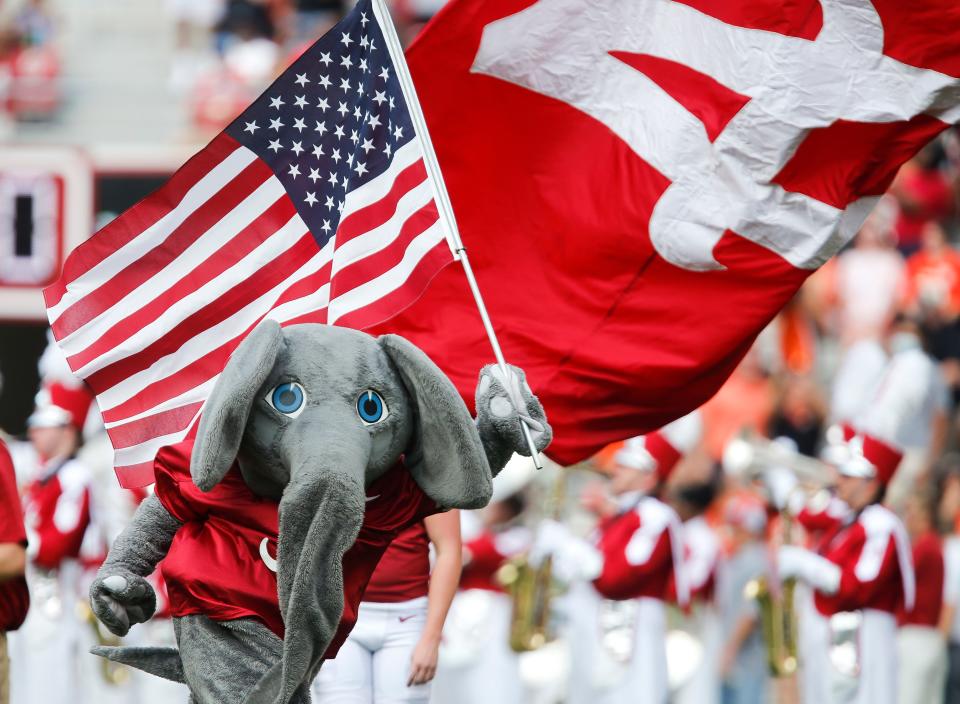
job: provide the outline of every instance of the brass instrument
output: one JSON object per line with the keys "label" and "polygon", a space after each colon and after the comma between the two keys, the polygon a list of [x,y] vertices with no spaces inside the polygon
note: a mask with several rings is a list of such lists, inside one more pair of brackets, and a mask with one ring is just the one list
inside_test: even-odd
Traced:
{"label": "brass instrument", "polygon": [[756,479],[771,467],[783,467],[792,470],[803,484],[810,486],[823,487],[831,482],[833,473],[831,466],[817,459],[803,455],[774,441],[742,432],[725,446],[722,458],[723,469],[727,474],[745,479]]}
{"label": "brass instrument", "polygon": [[[77,612],[80,619],[88,624],[93,630],[97,645],[114,647],[120,645],[120,638],[109,632],[103,624],[99,621],[89,605],[85,600],[79,600],[76,605]],[[125,683],[130,677],[130,671],[127,666],[104,658],[100,658],[101,675],[106,683],[113,686],[119,686]]]}
{"label": "brass instrument", "polygon": [[[553,558],[548,554],[537,566],[532,565],[527,556],[520,556],[509,561],[498,570],[497,578],[511,596],[512,606],[509,639],[509,645],[514,652],[521,653],[539,649],[555,637],[550,630],[551,605],[554,594]],[[547,518],[559,519],[566,490],[566,472],[557,466],[554,482],[545,512]]]}
{"label": "brass instrument", "polygon": [[768,577],[760,577],[749,582],[745,588],[745,597],[757,600],[759,607],[762,632],[766,648],[769,671],[773,677],[789,677],[797,671],[797,654],[798,650],[797,621],[794,605],[794,594],[797,580],[789,579],[778,585],[779,589],[774,589]]}

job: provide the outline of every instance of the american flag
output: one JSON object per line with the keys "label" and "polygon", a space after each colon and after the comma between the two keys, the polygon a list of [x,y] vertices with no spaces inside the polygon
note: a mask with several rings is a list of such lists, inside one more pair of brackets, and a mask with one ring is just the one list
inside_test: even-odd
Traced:
{"label": "american flag", "polygon": [[428,176],[424,155],[430,144],[414,131],[416,102],[407,86],[403,57],[382,3],[361,0],[353,11],[308,50],[241,115],[159,189],[80,245],[66,261],[60,280],[44,291],[51,326],[74,372],[87,381],[95,393],[115,452],[115,467],[122,486],[152,483],[152,463],[158,448],[184,440],[200,413],[204,402],[234,348],[266,316],[286,325],[310,322],[363,328],[384,320],[416,300],[436,273],[453,260],[450,225],[437,206],[439,184]]}

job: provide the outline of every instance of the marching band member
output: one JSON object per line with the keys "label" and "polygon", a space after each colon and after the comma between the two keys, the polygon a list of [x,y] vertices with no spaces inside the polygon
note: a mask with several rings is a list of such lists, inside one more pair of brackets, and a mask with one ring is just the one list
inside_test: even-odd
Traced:
{"label": "marching band member", "polygon": [[894,704],[897,694],[896,611],[902,605],[913,608],[915,589],[914,574],[907,535],[898,517],[881,505],[887,487],[902,457],[900,450],[876,435],[857,434],[849,443],[852,453],[838,468],[837,496],[852,512],[825,540],[818,551],[792,546],[782,546],[777,554],[781,579],[795,577],[813,588],[816,608],[827,617],[843,612],[859,612],[862,618],[858,640],[859,675],[854,694],[844,694],[845,699],[860,704]]}
{"label": "marching band member", "polygon": [[82,589],[81,549],[90,524],[91,476],[89,469],[75,458],[92,397],[82,385],[69,386],[60,382],[45,384],[39,395],[37,408],[28,420],[28,435],[40,461],[26,490],[24,513],[29,544],[27,550],[29,560],[27,576],[33,598],[33,606],[22,629],[17,633],[15,655],[19,656],[12,680],[13,701],[18,703],[47,702],[54,704],[77,701],[80,688],[78,658],[88,658],[86,651],[80,652],[84,626],[77,616],[76,608]]}
{"label": "marching band member", "polygon": [[[459,580],[461,569],[460,513],[455,510],[429,516],[398,535],[383,554],[363,595],[355,626],[334,659],[326,663],[315,680],[312,689],[316,700],[333,704],[418,702],[425,703],[430,699],[430,683],[436,671],[442,627]],[[430,547],[432,543],[436,556],[432,571],[430,564]]]}
{"label": "marching band member", "polygon": [[[594,701],[639,704],[665,704],[669,693],[666,657],[666,604],[674,592],[678,603],[685,607],[689,601],[689,587],[683,564],[683,540],[680,520],[675,511],[658,498],[665,483],[681,458],[700,440],[703,424],[697,411],[647,435],[629,440],[615,456],[616,466],[610,485],[614,500],[595,490],[584,495],[583,505],[601,518],[592,554],[585,551],[583,543],[557,524],[542,526],[534,551],[554,555],[554,563],[561,571],[588,579],[599,597],[617,601],[631,600],[637,606],[631,654],[623,677],[592,696]],[[593,652],[571,653],[571,698],[590,695],[588,682],[594,677],[601,655],[589,638],[578,638],[575,623],[572,628],[574,642]],[[591,616],[599,612],[584,608],[583,614]],[[599,628],[595,620],[591,628]]]}
{"label": "marching band member", "polygon": [[497,576],[502,566],[530,548],[532,536],[530,530],[520,522],[526,507],[523,491],[531,478],[532,464],[528,459],[515,457],[494,480],[494,493],[490,503],[483,510],[462,512],[463,566],[459,588],[445,626],[441,656],[432,701],[441,704],[485,704],[494,701],[500,704],[521,704],[526,701],[524,685],[520,675],[518,654],[511,649],[509,642],[512,613],[512,600]]}
{"label": "marching band member", "polygon": [[9,704],[10,664],[7,649],[7,632],[18,629],[26,617],[29,604],[29,595],[24,575],[26,563],[26,534],[13,465],[4,442],[0,438],[0,704]]}
{"label": "marching band member", "polygon": [[902,609],[898,615],[898,653],[900,664],[900,689],[899,704],[938,704],[943,701],[948,665],[946,641],[938,627],[942,609],[944,590],[944,556],[940,538],[936,530],[936,508],[929,493],[916,493],[907,500],[904,522],[911,539],[913,560],[916,577],[916,598],[913,610]]}
{"label": "marching band member", "polygon": [[678,488],[674,493],[672,502],[682,521],[683,553],[683,562],[690,592],[691,612],[689,619],[694,635],[703,647],[703,660],[691,679],[682,686],[675,697],[677,704],[709,704],[718,701],[720,686],[717,676],[717,660],[721,637],[715,598],[716,577],[720,558],[721,546],[716,532],[706,520],[704,513],[714,499],[715,490],[712,484],[695,484]]}

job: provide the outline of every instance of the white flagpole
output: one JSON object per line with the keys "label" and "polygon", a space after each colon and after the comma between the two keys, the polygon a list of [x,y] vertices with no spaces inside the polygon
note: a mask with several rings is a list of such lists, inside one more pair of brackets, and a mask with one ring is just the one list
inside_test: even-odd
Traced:
{"label": "white flagpole", "polygon": [[[506,377],[507,367],[501,348],[477,283],[464,246],[460,237],[452,207],[419,102],[391,16],[383,0],[372,0],[372,9],[383,32],[389,54],[397,71],[398,77],[414,128],[422,144],[423,158],[429,177],[448,243],[455,258],[461,261],[465,275],[497,362]],[[521,420],[521,427],[536,468],[541,469],[542,465],[528,426]]]}

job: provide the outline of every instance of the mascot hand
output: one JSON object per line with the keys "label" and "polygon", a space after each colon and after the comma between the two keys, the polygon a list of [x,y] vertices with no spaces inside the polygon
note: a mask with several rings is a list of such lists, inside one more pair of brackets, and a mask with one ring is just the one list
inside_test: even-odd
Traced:
{"label": "mascot hand", "polygon": [[92,584],[90,590],[91,607],[98,619],[113,633],[118,636],[125,636],[133,624],[147,621],[153,614],[156,608],[156,597],[152,586],[143,578],[125,570],[120,570],[112,574],[108,572],[101,573]]}
{"label": "mascot hand", "polygon": [[535,445],[538,451],[545,449],[552,439],[552,431],[547,421],[544,409],[527,384],[523,370],[508,365],[506,373],[497,365],[487,365],[481,372],[476,395],[476,405],[479,425],[491,428],[518,454],[529,456],[530,452],[520,426],[521,421],[529,428]]}

